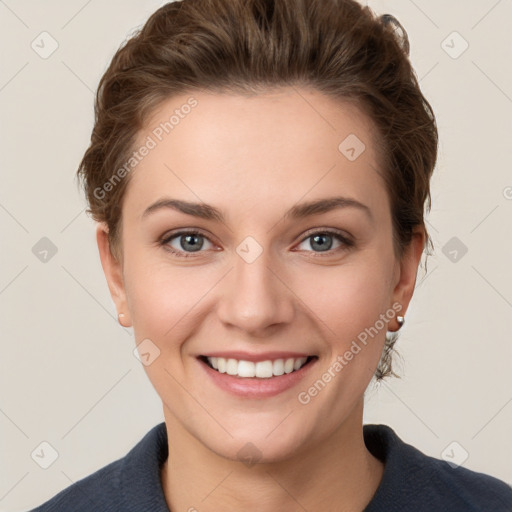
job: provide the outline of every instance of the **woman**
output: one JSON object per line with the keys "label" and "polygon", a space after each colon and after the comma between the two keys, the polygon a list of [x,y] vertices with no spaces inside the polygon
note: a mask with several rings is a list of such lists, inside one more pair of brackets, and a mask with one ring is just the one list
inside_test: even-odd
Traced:
{"label": "woman", "polygon": [[97,240],[103,268],[122,326],[133,327],[140,358],[163,404],[165,422],[151,430],[128,455],[73,485],[36,510],[183,511],[275,511],[512,510],[512,490],[500,480],[434,459],[405,444],[389,426],[362,425],[364,392],[372,378],[392,375],[392,348],[412,298],[420,257],[432,245],[424,221],[424,206],[430,207],[430,180],[436,161],[438,140],[434,114],[420,90],[409,60],[407,34],[392,16],[377,17],[353,0],[184,0],[161,7],[117,53],[99,85],[92,141],[79,167],[93,218],[98,221]]}

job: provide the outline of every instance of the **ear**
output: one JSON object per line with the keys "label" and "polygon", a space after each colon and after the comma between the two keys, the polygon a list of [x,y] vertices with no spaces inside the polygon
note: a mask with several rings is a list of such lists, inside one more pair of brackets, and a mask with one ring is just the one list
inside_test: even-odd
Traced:
{"label": "ear", "polygon": [[[412,237],[410,243],[405,249],[401,261],[397,262],[397,271],[395,281],[395,286],[392,296],[392,304],[399,303],[403,308],[396,314],[399,316],[404,316],[404,318],[414,291],[418,269],[426,240],[424,231],[422,227],[418,227],[413,230]],[[396,322],[396,326],[395,330],[399,329],[400,325]]]}
{"label": "ear", "polygon": [[118,319],[120,324],[125,327],[131,327],[131,320],[128,308],[124,283],[122,261],[118,261],[112,253],[108,236],[108,226],[104,223],[99,223],[96,230],[96,236],[99,253],[102,266],[107,282],[111,296],[115,304],[118,315]]}

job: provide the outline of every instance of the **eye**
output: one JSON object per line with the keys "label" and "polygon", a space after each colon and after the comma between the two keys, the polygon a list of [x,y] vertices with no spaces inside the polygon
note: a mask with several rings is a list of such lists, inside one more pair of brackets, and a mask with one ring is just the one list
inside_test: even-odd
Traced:
{"label": "eye", "polygon": [[183,231],[171,234],[163,239],[160,243],[163,246],[172,253],[180,257],[189,257],[194,254],[192,253],[201,252],[205,245],[210,244],[210,247],[206,247],[207,249],[213,247],[212,242],[207,237],[197,230],[189,230],[187,231]]}
{"label": "eye", "polygon": [[[172,233],[162,239],[160,243],[164,248],[176,256],[181,257],[193,257],[195,253],[206,252],[201,249],[212,249],[215,245],[201,231],[191,230],[183,231]],[[309,249],[300,249],[300,245],[307,243],[313,248],[313,252],[321,256],[325,253],[332,256],[332,253],[352,247],[354,244],[351,240],[337,231],[327,229],[310,233],[306,238],[304,238],[299,246],[299,250],[304,250],[309,251]],[[333,248],[337,241],[338,245]]]}
{"label": "eye", "polygon": [[[353,242],[339,232],[331,230],[323,230],[311,233],[305,238],[303,240],[299,246],[299,250],[309,250],[307,249],[300,249],[300,245],[305,244],[309,244],[312,249],[313,247],[313,252],[323,253],[327,253],[331,254],[341,249],[341,250],[354,246]],[[338,242],[339,245],[333,249],[334,242]]]}

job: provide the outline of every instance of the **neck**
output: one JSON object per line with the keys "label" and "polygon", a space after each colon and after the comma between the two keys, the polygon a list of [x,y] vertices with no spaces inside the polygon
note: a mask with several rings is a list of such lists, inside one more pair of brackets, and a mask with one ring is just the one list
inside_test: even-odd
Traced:
{"label": "neck", "polygon": [[166,424],[170,454],[162,469],[161,479],[165,497],[169,508],[172,512],[180,510],[208,512],[222,510],[227,512],[242,510],[264,512],[273,512],[277,510],[301,511],[306,510],[322,510],[328,512],[361,512],[370,501],[378,487],[383,475],[384,465],[369,452],[364,444],[362,424],[362,401],[351,415],[329,438],[314,446],[296,453],[289,459],[277,462],[248,465],[222,457],[207,448],[187,431],[166,411]]}

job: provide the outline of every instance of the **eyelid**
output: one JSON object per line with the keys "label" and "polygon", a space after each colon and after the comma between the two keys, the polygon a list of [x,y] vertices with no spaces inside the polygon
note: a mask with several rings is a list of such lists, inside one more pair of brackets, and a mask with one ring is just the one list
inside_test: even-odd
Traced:
{"label": "eyelid", "polygon": [[215,246],[216,245],[210,238],[210,236],[205,234],[202,229],[194,228],[182,228],[175,231],[167,232],[164,236],[160,238],[159,243],[165,250],[178,257],[194,257],[195,253],[208,252],[200,250],[195,252],[188,252],[174,249],[168,244],[173,240],[178,237],[182,235],[187,235],[191,234],[200,236],[206,239],[210,243]]}
{"label": "eyelid", "polygon": [[215,243],[210,239],[210,235],[206,234],[203,230],[196,228],[181,228],[175,231],[166,232],[160,239],[160,243],[167,243],[171,240],[180,235],[191,234],[199,235],[207,239],[212,243]]}
{"label": "eyelid", "polygon": [[316,234],[323,234],[336,235],[343,239],[348,243],[355,243],[351,235],[344,231],[336,228],[330,228],[324,227],[326,228],[313,228],[305,232],[300,241],[301,242],[310,237]]}
{"label": "eyelid", "polygon": [[338,254],[342,251],[346,251],[355,248],[355,241],[352,236],[345,232],[336,228],[313,228],[313,229],[306,231],[297,245],[301,244],[308,239],[315,235],[328,235],[338,240],[342,245],[336,248],[318,252],[310,250],[304,252],[310,253],[314,257],[331,257]]}

